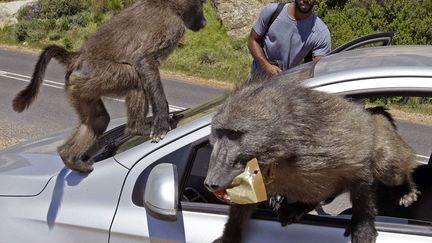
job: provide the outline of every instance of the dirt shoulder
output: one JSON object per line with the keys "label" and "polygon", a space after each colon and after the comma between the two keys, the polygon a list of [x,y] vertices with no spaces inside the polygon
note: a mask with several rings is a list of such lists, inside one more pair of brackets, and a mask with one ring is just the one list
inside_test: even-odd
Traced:
{"label": "dirt shoulder", "polygon": [[420,114],[416,113],[412,113],[404,111],[392,109],[389,110],[389,111],[396,120],[400,120],[414,123],[421,124],[425,125],[432,126],[432,116],[430,115]]}

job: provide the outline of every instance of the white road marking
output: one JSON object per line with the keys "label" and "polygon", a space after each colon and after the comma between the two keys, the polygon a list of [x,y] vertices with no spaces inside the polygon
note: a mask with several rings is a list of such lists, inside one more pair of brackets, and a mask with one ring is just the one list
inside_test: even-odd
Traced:
{"label": "white road marking", "polygon": [[[20,81],[26,82],[30,82],[31,77],[29,76],[24,75],[0,70],[0,77],[3,77]],[[50,87],[59,89],[63,89],[64,88],[64,84],[60,82],[48,80],[45,79],[42,84],[42,85]],[[172,111],[178,111],[186,109],[186,108],[178,106],[173,105],[169,105],[169,110]],[[104,98],[120,102],[125,102],[125,100],[123,99],[114,98],[110,97],[104,97]]]}
{"label": "white road marking", "polygon": [[417,163],[418,162],[422,164],[428,164],[429,158],[429,156],[427,156],[416,154],[417,159]]}

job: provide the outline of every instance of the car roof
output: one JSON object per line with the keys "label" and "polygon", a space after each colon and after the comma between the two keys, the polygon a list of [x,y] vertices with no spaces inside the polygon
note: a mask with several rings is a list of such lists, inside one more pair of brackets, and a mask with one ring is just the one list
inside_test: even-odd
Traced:
{"label": "car roof", "polygon": [[419,46],[406,45],[402,46],[396,46],[374,47],[350,50],[327,56],[322,58],[314,65],[313,78],[304,80],[303,84],[308,87],[318,90],[342,95],[346,94],[352,96],[357,94],[370,97],[374,95],[382,95],[387,92],[390,95],[418,95],[431,96],[432,92],[432,46]]}
{"label": "car roof", "polygon": [[425,46],[399,45],[397,46],[385,46],[365,48],[361,48],[348,51],[343,51],[339,53],[323,57],[320,60],[315,66],[314,77],[317,77],[342,72],[348,69],[352,72],[356,72],[357,69],[360,72],[371,69],[391,69],[396,74],[402,74],[405,72],[399,68],[407,69],[424,70],[417,75],[423,75],[432,76],[432,46]]}

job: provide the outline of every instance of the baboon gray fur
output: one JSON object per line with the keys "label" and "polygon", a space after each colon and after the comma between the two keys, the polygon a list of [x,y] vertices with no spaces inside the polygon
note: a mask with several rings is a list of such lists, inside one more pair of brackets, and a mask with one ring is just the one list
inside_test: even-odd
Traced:
{"label": "baboon gray fur", "polygon": [[[417,164],[415,160],[414,152],[406,142],[400,136],[397,132],[393,117],[387,111],[384,107],[375,107],[365,109],[372,116],[373,126],[375,126],[376,145],[374,153],[375,164],[373,165],[375,176],[379,178],[376,190],[376,202],[380,208],[384,208],[384,201],[387,205],[386,208],[396,205],[407,208],[412,202],[417,200],[418,193],[415,182],[413,183],[412,173],[406,173],[406,171],[411,171],[415,168]],[[298,202],[294,203],[288,203],[285,201],[276,212],[280,221],[282,226],[299,221],[305,214],[316,208],[319,204],[306,204]],[[334,197],[327,200],[332,201]],[[325,204],[330,202],[320,202]],[[384,189],[388,192],[383,193]],[[394,171],[394,173],[388,173]]]}
{"label": "baboon gray fur", "polygon": [[[258,159],[269,196],[277,194],[286,195],[290,200],[306,206],[303,210],[311,210],[310,205],[315,205],[336,196],[345,191],[350,191],[353,211],[351,223],[347,230],[351,234],[352,242],[375,242],[377,234],[374,223],[376,213],[375,200],[375,186],[377,182],[392,186],[406,184],[410,187],[409,192],[400,199],[400,203],[408,205],[416,199],[417,193],[410,174],[416,165],[410,148],[402,140],[396,132],[392,122],[378,110],[368,112],[361,107],[352,103],[341,97],[308,89],[292,82],[287,82],[280,77],[247,83],[231,95],[224,103],[213,118],[210,139],[213,149],[205,184],[210,191],[222,191],[229,187],[234,178],[244,171],[245,163],[254,157]],[[254,209],[254,205],[233,205],[222,237],[215,242],[241,242],[241,232],[246,220]]]}
{"label": "baboon gray fur", "polygon": [[[14,111],[21,112],[30,106],[38,94],[48,64],[52,57],[56,59],[66,68],[65,88],[66,94],[79,116],[79,124],[65,143],[59,147],[58,151],[64,162],[71,169],[83,172],[90,172],[93,168],[93,161],[82,161],[85,152],[107,128],[110,118],[101,99],[102,96],[119,96],[126,97],[127,114],[128,118],[127,133],[142,135],[147,134],[151,125],[150,136],[155,143],[161,140],[169,130],[169,112],[168,103],[160,79],[159,68],[160,64],[175,48],[184,34],[185,27],[197,32],[207,24],[203,14],[203,0],[142,0],[136,2],[100,27],[77,52],[70,52],[59,46],[49,46],[41,54],[35,68],[30,84],[16,96],[13,102]],[[152,124],[145,124],[145,118],[148,113],[150,103],[154,119]]]}

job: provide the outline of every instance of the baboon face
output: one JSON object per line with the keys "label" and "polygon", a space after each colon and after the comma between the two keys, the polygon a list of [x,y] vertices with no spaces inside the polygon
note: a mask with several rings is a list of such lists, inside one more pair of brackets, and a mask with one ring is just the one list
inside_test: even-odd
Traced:
{"label": "baboon face", "polygon": [[211,191],[220,191],[227,188],[235,177],[244,171],[245,166],[247,159],[242,159],[241,152],[241,142],[243,134],[241,132],[222,129],[213,129],[211,135],[210,141],[213,146],[213,149],[210,160],[207,175],[205,182],[206,187]]}
{"label": "baboon face", "polygon": [[272,121],[268,119],[260,119],[266,115],[264,114],[257,115],[256,110],[249,106],[242,106],[241,101],[234,105],[229,105],[222,108],[219,113],[214,116],[212,123],[212,130],[210,136],[210,142],[213,146],[213,150],[211,156],[205,184],[210,191],[221,191],[228,188],[235,177],[244,172],[247,162],[255,157],[260,161],[265,161],[270,157],[274,157],[270,144],[275,144],[271,140],[272,136],[271,125]]}
{"label": "baboon face", "polygon": [[186,27],[191,30],[194,31],[198,31],[203,28],[204,28],[206,24],[206,20],[204,16],[203,9],[203,4],[206,0],[183,0],[185,7],[182,12],[181,16]]}

